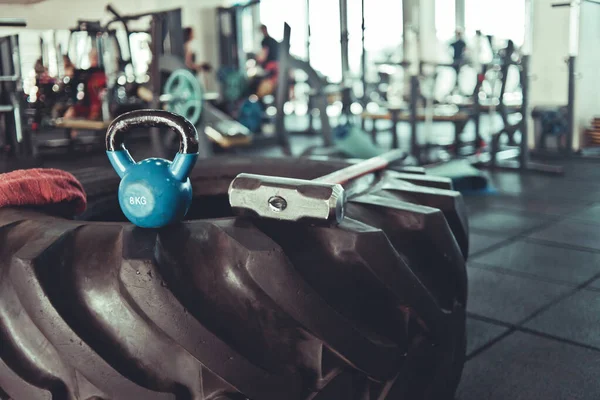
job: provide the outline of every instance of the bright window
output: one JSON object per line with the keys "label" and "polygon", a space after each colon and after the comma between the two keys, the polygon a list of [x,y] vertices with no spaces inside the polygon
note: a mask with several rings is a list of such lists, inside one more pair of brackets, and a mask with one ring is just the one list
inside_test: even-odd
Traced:
{"label": "bright window", "polygon": [[403,33],[403,21],[402,2],[393,0],[365,0],[365,34],[366,48],[368,53],[377,53],[392,49],[396,50],[401,46]]}
{"label": "bright window", "polygon": [[[403,30],[403,17],[402,2],[393,0],[365,0],[365,49],[367,57],[367,75],[369,80],[376,79],[374,62],[385,59],[392,54],[401,54]],[[361,48],[361,0],[348,0],[348,12],[349,36],[350,40],[349,51],[350,68],[354,76],[359,76],[360,70]]]}
{"label": "bright window", "polygon": [[339,8],[339,1],[312,0],[310,3],[310,10],[309,14],[311,34],[310,61],[313,68],[329,78],[333,82],[340,82],[342,75],[341,54]]}
{"label": "bright window", "polygon": [[[283,38],[283,22],[290,24],[292,30],[291,43],[291,53],[301,58],[306,58],[306,40],[307,36],[306,21],[306,7],[309,6],[311,36],[310,59],[312,67],[334,82],[341,81],[341,55],[339,1],[331,0],[262,0],[260,4],[260,14],[261,22],[267,25],[272,36],[279,41]],[[395,0],[365,0],[365,45],[368,58],[367,66],[371,65],[373,61],[381,59],[383,54],[398,53],[402,43],[402,2]],[[360,72],[361,48],[362,35],[361,28],[361,0],[348,0],[349,61],[352,74],[356,77]]]}
{"label": "bright window", "polygon": [[291,27],[290,48],[290,53],[295,56],[305,59],[307,55],[306,46],[307,31],[306,14],[306,6],[307,0],[262,0],[260,3],[260,22],[267,26],[270,35],[275,39],[279,41],[283,40],[283,31],[284,23],[288,23]]}
{"label": "bright window", "polygon": [[352,76],[360,76],[361,68],[362,46],[362,31],[361,26],[362,22],[361,9],[361,0],[348,0],[348,16],[349,48],[349,65]]}
{"label": "bright window", "polygon": [[437,39],[443,42],[447,42],[454,38],[456,29],[455,8],[455,0],[435,0],[435,18]]}
{"label": "bright window", "polygon": [[471,36],[474,35],[476,30],[481,30],[484,35],[492,35],[499,39],[512,39],[517,46],[523,45],[525,31],[525,0],[465,0],[465,27],[467,35]]}

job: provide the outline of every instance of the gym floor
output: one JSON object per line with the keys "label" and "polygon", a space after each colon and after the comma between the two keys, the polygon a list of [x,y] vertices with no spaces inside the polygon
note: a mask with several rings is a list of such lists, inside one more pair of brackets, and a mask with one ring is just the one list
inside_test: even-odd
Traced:
{"label": "gym floor", "polygon": [[505,399],[600,399],[600,295],[600,182],[600,170],[594,161],[561,161],[566,169],[565,177],[552,177],[534,174],[498,173],[489,174],[490,181],[500,193],[493,196],[465,198],[469,211],[471,250],[468,265],[469,281],[468,318],[468,360],[457,396],[458,400]]}

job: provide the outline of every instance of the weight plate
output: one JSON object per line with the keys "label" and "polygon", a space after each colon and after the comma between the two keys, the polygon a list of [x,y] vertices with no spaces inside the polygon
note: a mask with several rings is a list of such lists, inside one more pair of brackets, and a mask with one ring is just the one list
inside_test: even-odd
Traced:
{"label": "weight plate", "polygon": [[169,100],[166,102],[167,110],[174,113],[181,115],[190,121],[193,125],[197,125],[201,116],[203,101],[203,90],[196,76],[186,69],[180,69],[173,72],[166,81],[163,92]]}

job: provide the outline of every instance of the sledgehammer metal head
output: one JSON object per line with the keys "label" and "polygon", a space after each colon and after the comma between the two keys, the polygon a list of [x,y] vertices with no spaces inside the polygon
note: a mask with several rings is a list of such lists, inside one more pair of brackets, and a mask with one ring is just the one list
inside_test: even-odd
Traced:
{"label": "sledgehammer metal head", "polygon": [[302,221],[318,223],[340,223],[344,217],[344,210],[346,199],[346,193],[340,184],[304,180],[242,173],[233,180],[229,188],[229,199],[231,207],[236,213],[286,221]]}
{"label": "sledgehammer metal head", "polygon": [[289,221],[306,221],[320,223],[339,223],[343,220],[346,198],[346,193],[341,185],[367,174],[384,169],[392,162],[406,158],[406,153],[399,150],[393,150],[383,154],[344,168],[310,181],[306,180],[240,173],[232,182],[228,190],[230,205],[235,213],[250,215],[265,218]]}

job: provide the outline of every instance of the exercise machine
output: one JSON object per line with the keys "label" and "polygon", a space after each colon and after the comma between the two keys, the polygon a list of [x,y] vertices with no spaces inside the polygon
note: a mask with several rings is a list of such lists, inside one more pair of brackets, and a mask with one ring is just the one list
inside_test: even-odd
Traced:
{"label": "exercise machine", "polygon": [[[367,126],[366,121],[370,121],[371,135],[373,143],[377,144],[378,121],[391,121],[392,148],[399,148],[400,144],[397,128],[400,122],[408,123],[410,132],[409,153],[418,164],[427,164],[433,160],[440,161],[435,157],[431,156],[433,150],[441,150],[448,154],[459,155],[464,144],[461,140],[461,136],[472,115],[470,111],[453,105],[443,104],[434,104],[433,93],[424,94],[423,87],[427,82],[433,89],[436,79],[436,68],[440,66],[451,66],[451,64],[443,64],[412,60],[406,60],[400,63],[393,63],[393,67],[402,67],[410,74],[409,81],[410,89],[407,103],[398,103],[391,101],[380,101],[378,110],[367,110],[362,113],[363,127]],[[454,142],[445,144],[437,143],[431,143],[428,137],[428,143],[420,144],[418,138],[417,127],[418,123],[426,123],[430,127],[432,123],[451,123],[454,128]],[[418,64],[418,68],[410,68],[413,62]]]}
{"label": "exercise machine", "polygon": [[[568,77],[567,81],[568,83],[566,104],[562,107],[555,107],[553,111],[557,114],[563,114],[567,125],[563,135],[565,144],[564,146],[558,146],[558,155],[562,157],[574,154],[573,143],[574,135],[579,134],[576,131],[575,108],[576,102],[576,83],[583,70],[595,76],[595,71],[586,68],[584,61],[578,68],[578,63],[580,56],[580,43],[582,36],[581,18],[582,8],[583,4],[591,4],[595,6],[600,6],[600,2],[595,0],[574,0],[572,1],[560,2],[551,4],[551,8],[569,8],[569,39],[568,56],[566,60]],[[537,147],[534,152],[541,155],[556,155],[556,151],[552,153],[546,148]],[[597,156],[598,152],[597,148],[590,148],[577,152],[580,154]]]}
{"label": "exercise machine", "polygon": [[[3,134],[0,138],[1,152],[15,158],[27,158],[35,155],[35,149],[33,145],[30,130],[22,124],[22,104],[25,99],[22,88],[21,65],[21,60],[19,48],[19,39],[17,34],[0,38],[0,130]],[[0,26],[24,26],[25,21],[10,19],[0,19]]]}
{"label": "exercise machine", "polygon": [[[473,165],[479,168],[516,170],[521,171],[532,171],[553,174],[562,174],[564,171],[562,167],[531,162],[528,141],[529,131],[527,121],[528,112],[529,54],[525,52],[520,56],[518,61],[513,61],[514,46],[510,40],[501,57],[500,65],[501,85],[497,109],[502,119],[503,126],[498,132],[492,133],[488,151],[476,155],[471,158]],[[522,101],[518,111],[520,118],[517,122],[512,123],[509,118],[509,109],[504,102],[508,71],[511,65],[516,65],[519,69],[520,84],[522,92]],[[508,146],[503,146],[501,141],[503,137],[507,138]],[[520,134],[519,141],[515,138],[516,132]]]}
{"label": "exercise machine", "polygon": [[[348,115],[351,113],[350,108],[352,101],[352,82],[349,61],[349,43],[348,20],[348,0],[339,0],[340,26],[341,57],[342,69],[342,79],[339,90],[339,94],[341,95],[342,109],[342,114]],[[363,0],[362,9],[363,14],[362,17],[364,26],[364,0]],[[364,56],[364,37],[363,39],[363,58]],[[364,28],[363,30],[363,37],[364,35]]]}
{"label": "exercise machine", "polygon": [[19,18],[0,18],[0,27],[26,27],[27,23],[25,19]]}
{"label": "exercise machine", "polygon": [[308,83],[311,88],[311,98],[310,102],[312,106],[319,110],[319,116],[321,124],[320,131],[324,141],[323,145],[328,147],[333,146],[334,142],[332,130],[327,112],[328,98],[332,93],[339,93],[340,89],[335,85],[329,85],[324,78],[317,73],[310,65],[307,61],[306,62],[290,55],[290,41],[291,29],[287,22],[284,26],[284,38],[280,45],[279,56],[279,71],[275,104],[277,111],[275,121],[275,127],[278,137],[278,142],[286,154],[291,154],[290,143],[290,134],[285,125],[285,120],[284,105],[289,99],[289,88],[290,70],[300,70],[306,73],[308,77]]}
{"label": "exercise machine", "polygon": [[229,68],[238,71],[245,70],[246,67],[247,55],[244,49],[244,39],[242,33],[242,20],[247,13],[253,14],[257,12],[261,0],[253,0],[240,3],[230,7],[217,7],[217,14],[219,53],[220,68]]}
{"label": "exercise machine", "polygon": [[[34,110],[30,123],[36,134],[36,149],[66,149],[72,153],[82,148],[91,149],[100,147],[104,141],[99,133],[104,132],[116,110],[110,107],[111,103],[109,94],[123,61],[115,29],[110,30],[98,21],[80,20],[75,27],[70,30],[66,56],[74,66],[70,74],[63,70],[64,75],[46,85],[38,86],[38,92],[44,90],[44,96],[38,96],[33,106]],[[60,109],[67,110],[72,107],[79,109],[77,118],[61,118]],[[74,130],[78,132],[77,138],[72,137]],[[97,54],[95,60],[90,59],[93,53]],[[80,115],[86,108],[88,115]]]}
{"label": "exercise machine", "polygon": [[[205,93],[196,77],[186,67],[181,13],[181,9],[131,15],[120,15],[113,6],[108,5],[106,10],[115,17],[112,23],[121,22],[128,36],[127,46],[131,49],[129,22],[138,20],[145,17],[150,17],[150,44],[152,59],[148,71],[150,79],[150,89],[143,90],[143,96],[152,108],[160,108],[166,105],[167,109],[182,115],[199,127],[207,136],[201,135],[200,140],[206,142],[200,147],[201,157],[208,157],[212,152],[206,138],[222,147],[230,147],[240,143],[246,143],[250,135],[248,129],[214,107],[208,100],[215,99],[214,95]],[[162,135],[157,128],[152,128],[151,137],[154,151],[163,157],[176,141],[176,137],[171,134]],[[132,55],[129,61],[135,71],[137,61]]]}

